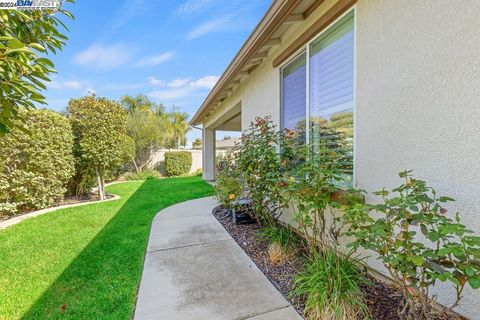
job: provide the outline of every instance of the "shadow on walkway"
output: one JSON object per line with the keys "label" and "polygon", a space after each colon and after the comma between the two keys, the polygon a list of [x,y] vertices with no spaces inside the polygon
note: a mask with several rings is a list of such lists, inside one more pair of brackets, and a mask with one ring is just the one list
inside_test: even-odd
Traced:
{"label": "shadow on walkway", "polygon": [[[176,179],[147,180],[127,199],[123,197],[120,201],[125,202],[117,213],[54,282],[23,316],[22,319],[128,319],[132,317],[138,285],[140,280],[151,222],[156,213],[160,210],[173,204],[187,200],[211,195],[211,187],[196,177]],[[121,194],[122,197],[129,196]]]}

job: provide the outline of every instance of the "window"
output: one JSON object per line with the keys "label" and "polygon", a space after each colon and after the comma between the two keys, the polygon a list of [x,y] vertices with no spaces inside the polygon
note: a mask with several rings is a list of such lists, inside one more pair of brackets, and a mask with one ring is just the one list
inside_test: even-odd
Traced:
{"label": "window", "polygon": [[282,119],[281,128],[298,131],[301,138],[305,143],[306,121],[306,54],[302,52],[302,54],[282,69]]}
{"label": "window", "polygon": [[[339,163],[343,172],[351,183],[353,175],[353,121],[354,99],[354,18],[353,11],[351,11],[318,37],[308,44],[306,50],[307,59],[300,63],[299,59],[304,59],[305,53],[286,66],[283,70],[282,124],[284,128],[301,128],[299,121],[303,121],[303,127],[309,131],[307,142],[311,144],[314,152],[324,152],[335,155],[335,161]],[[298,74],[293,85],[288,77],[294,73]],[[291,73],[285,72],[296,67]],[[307,107],[309,119],[306,119]],[[308,103],[306,103],[307,95],[308,89]],[[304,73],[308,69],[308,74]]]}

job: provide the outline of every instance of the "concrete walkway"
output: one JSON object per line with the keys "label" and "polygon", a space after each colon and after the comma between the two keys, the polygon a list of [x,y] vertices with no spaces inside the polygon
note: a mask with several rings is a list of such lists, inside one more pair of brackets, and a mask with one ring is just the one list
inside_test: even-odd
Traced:
{"label": "concrete walkway", "polygon": [[150,236],[134,319],[139,320],[159,319],[164,320],[215,320],[239,320],[243,319],[260,320],[295,320],[302,319],[211,214],[212,209],[216,206],[216,201],[211,198],[204,198],[178,204],[161,211],[154,219]]}

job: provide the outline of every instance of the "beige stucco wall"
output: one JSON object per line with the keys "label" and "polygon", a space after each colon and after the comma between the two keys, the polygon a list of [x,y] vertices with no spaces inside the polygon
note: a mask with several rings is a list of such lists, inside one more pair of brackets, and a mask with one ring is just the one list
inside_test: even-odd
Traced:
{"label": "beige stucco wall", "polygon": [[[480,99],[480,1],[470,0],[441,0],[419,1],[415,0],[379,1],[363,0],[357,4],[357,51],[356,156],[355,167],[358,186],[370,191],[398,184],[399,179],[394,179],[396,173],[404,169],[413,169],[418,177],[426,180],[442,194],[449,195],[457,200],[451,211],[458,210],[465,224],[480,234]],[[480,319],[480,292],[467,289],[460,310],[471,318]],[[451,301],[451,291],[441,291],[440,297],[442,301]]]}
{"label": "beige stucco wall", "polygon": [[[439,193],[453,197],[457,200],[451,212],[459,211],[465,224],[480,234],[480,118],[480,0],[360,0],[356,6],[356,95],[355,136],[355,181],[361,188],[372,191],[385,187],[390,188],[399,184],[397,173],[404,169],[413,169],[417,177],[427,180]],[[255,116],[271,115],[273,120],[278,124],[280,96],[279,69],[272,67],[272,60],[312,23],[320,17],[335,1],[327,0],[309,19],[289,31],[282,39],[282,45],[271,51],[270,56],[224,103],[218,110],[219,114],[237,103],[242,102],[242,125],[244,130]],[[480,292],[467,288],[461,306],[456,310],[473,319],[480,319]],[[439,301],[449,303],[453,297],[453,292],[439,286]],[[370,265],[378,266],[378,262],[370,258]]]}
{"label": "beige stucco wall", "polygon": [[[191,150],[175,149],[170,150],[160,150],[156,152],[156,153],[152,155],[151,168],[161,168],[163,163],[165,159],[165,153],[172,151],[186,151],[192,153],[192,165],[190,173],[194,173],[198,171],[196,170],[202,169],[202,150]],[[223,150],[216,150],[216,156],[220,156],[226,152]]]}

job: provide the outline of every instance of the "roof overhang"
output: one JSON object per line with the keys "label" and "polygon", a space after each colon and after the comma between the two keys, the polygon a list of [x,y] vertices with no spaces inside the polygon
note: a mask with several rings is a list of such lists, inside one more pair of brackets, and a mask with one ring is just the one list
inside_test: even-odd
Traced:
{"label": "roof overhang", "polygon": [[275,0],[270,7],[267,12],[243,45],[198,110],[190,122],[193,126],[202,123],[212,110],[226,99],[241,82],[247,76],[268,56],[268,50],[272,47],[281,44],[281,38],[279,35],[283,34],[290,26],[296,22],[305,20],[314,10],[322,4],[325,0]]}

